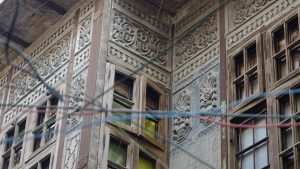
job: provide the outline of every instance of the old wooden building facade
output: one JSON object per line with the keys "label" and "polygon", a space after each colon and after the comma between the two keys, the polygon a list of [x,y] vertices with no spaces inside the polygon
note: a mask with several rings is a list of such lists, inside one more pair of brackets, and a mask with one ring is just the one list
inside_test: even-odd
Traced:
{"label": "old wooden building facade", "polygon": [[[11,39],[11,44],[21,50],[28,59],[24,59],[15,49],[9,51],[9,57],[5,53],[5,46],[0,46],[0,97],[1,103],[0,164],[2,169],[14,169],[18,168],[33,169],[63,168],[70,169],[78,168],[105,169],[207,169],[300,169],[300,132],[298,115],[300,110],[300,95],[298,91],[300,83],[300,36],[299,32],[300,10],[300,0],[80,0],[49,0],[28,0],[20,2],[19,15]],[[6,40],[16,4],[14,1],[4,0],[0,5],[0,24],[1,40]],[[38,79],[33,70],[37,71],[42,80]]]}

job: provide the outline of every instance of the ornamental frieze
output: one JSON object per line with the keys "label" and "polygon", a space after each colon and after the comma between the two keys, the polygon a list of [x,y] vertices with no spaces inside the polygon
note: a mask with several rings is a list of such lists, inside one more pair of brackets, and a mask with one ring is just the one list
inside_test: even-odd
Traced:
{"label": "ornamental frieze", "polygon": [[234,25],[240,24],[246,20],[252,17],[257,15],[257,13],[267,6],[269,4],[275,0],[235,0],[231,3],[233,3],[233,11],[232,9],[234,16],[233,21]]}
{"label": "ornamental frieze", "polygon": [[124,47],[134,53],[140,56],[149,60],[155,58],[155,63],[161,66],[167,66],[168,59],[167,56],[167,49],[168,41],[154,32],[154,31],[145,27],[129,18],[122,14],[116,11],[114,11],[112,22],[112,28],[110,37],[112,41]]}
{"label": "ornamental frieze", "polygon": [[174,117],[173,122],[173,140],[177,141],[177,143],[181,143],[187,139],[187,137],[191,130],[192,129],[191,124],[191,116],[187,115],[186,113],[190,112],[191,110],[191,99],[190,92],[187,90],[183,90],[176,101],[175,105],[175,109],[177,112],[181,112],[185,114],[181,115]]}
{"label": "ornamental frieze", "polygon": [[210,17],[204,22],[204,23],[189,35],[184,37],[177,42],[175,49],[175,68],[181,67],[184,64],[201,53],[205,48],[211,45],[216,42],[218,38],[217,17],[218,16],[214,15]]}
{"label": "ornamental frieze", "polygon": [[[33,68],[37,71],[41,78],[45,79],[46,78],[52,75],[56,71],[68,62],[69,58],[69,52],[71,41],[71,34],[68,34],[41,56],[33,61]],[[21,73],[16,76],[12,81],[12,84],[15,84],[17,87],[11,87],[9,94],[9,103],[13,103],[27,94],[32,89],[41,82],[37,80],[37,78],[33,76],[19,70]],[[31,67],[27,67],[28,70],[33,74],[34,72]]]}
{"label": "ornamental frieze", "polygon": [[79,24],[79,28],[76,47],[76,52],[80,51],[82,49],[88,45],[91,41],[91,37],[92,23],[92,17],[90,16],[84,20]]}

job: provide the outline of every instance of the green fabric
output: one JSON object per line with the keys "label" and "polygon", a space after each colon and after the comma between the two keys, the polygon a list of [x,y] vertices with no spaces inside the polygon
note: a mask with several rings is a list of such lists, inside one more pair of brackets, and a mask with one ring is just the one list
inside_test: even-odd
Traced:
{"label": "green fabric", "polygon": [[151,119],[146,119],[145,122],[145,129],[144,131],[146,135],[152,138],[156,138],[156,135],[158,131],[158,126],[157,122]]}
{"label": "green fabric", "polygon": [[[131,113],[123,112],[112,112],[112,121],[117,121],[127,125],[131,125]],[[112,109],[128,109],[128,107],[125,107],[127,106],[121,104],[121,103],[114,101],[113,100]]]}
{"label": "green fabric", "polygon": [[127,149],[127,146],[117,141],[113,141],[115,140],[111,141],[109,147],[108,160],[112,161],[114,163],[124,167],[126,166]]}
{"label": "green fabric", "polygon": [[148,158],[143,155],[139,157],[138,168],[139,169],[155,169],[155,161],[150,159],[151,158]]}

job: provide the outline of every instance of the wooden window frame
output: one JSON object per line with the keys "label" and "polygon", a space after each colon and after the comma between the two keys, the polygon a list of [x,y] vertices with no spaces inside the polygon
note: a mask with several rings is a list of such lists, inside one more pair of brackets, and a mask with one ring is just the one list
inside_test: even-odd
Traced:
{"label": "wooden window frame", "polygon": [[[46,146],[53,143],[56,139],[55,138],[57,134],[56,132],[58,125],[58,124],[56,121],[57,117],[58,119],[58,113],[57,115],[58,109],[57,107],[55,111],[55,113],[51,116],[50,116],[52,112],[51,106],[51,100],[54,99],[58,99],[57,106],[58,108],[60,104],[60,100],[51,95],[49,95],[45,97],[41,103],[36,109],[36,114],[35,112],[33,117],[34,125],[34,129],[32,132],[32,136],[35,137],[35,134],[41,131],[42,131],[41,138],[40,146],[38,148],[34,149],[35,140],[32,141],[31,151],[34,153],[38,152],[44,149],[45,147]],[[39,111],[39,107],[41,106],[45,106],[45,112],[41,112],[44,113],[45,113],[42,123],[38,125],[37,123]],[[53,123],[54,121],[54,134],[46,143],[46,137],[48,137],[47,129],[49,125]],[[46,106],[45,104],[46,102]]]}
{"label": "wooden window frame", "polygon": [[[239,167],[239,161],[238,157],[242,154],[251,150],[255,150],[257,146],[258,147],[262,145],[266,144],[267,148],[268,158],[268,165],[264,167],[266,168],[270,168],[271,163],[270,158],[271,158],[271,154],[269,153],[270,145],[269,141],[270,137],[270,134],[267,128],[266,131],[266,138],[264,138],[248,147],[243,150],[238,150],[240,149],[239,136],[240,129],[238,128],[233,128],[231,129],[230,130],[230,135],[229,154],[230,152],[229,158],[230,168],[234,169],[238,169]],[[257,105],[255,105],[239,112],[237,112],[237,114],[241,114],[246,113],[247,115],[250,111],[257,110],[255,114],[267,114],[267,107],[266,103],[260,103]],[[253,125],[253,121],[260,119],[258,118],[242,118],[234,117],[229,120],[231,123],[238,124],[245,124],[249,122]],[[270,122],[269,119],[265,119],[267,124]],[[257,109],[254,107],[259,106]],[[253,139],[254,137],[254,133],[253,134]],[[252,132],[254,132],[254,129],[253,130]],[[255,158],[254,161],[255,163]]]}
{"label": "wooden window frame", "polygon": [[[6,129],[4,133],[6,133],[11,132],[9,131],[14,131],[14,134],[12,140],[11,146],[10,148],[6,150],[6,145],[5,143],[2,147],[4,151],[2,157],[3,159],[7,157],[9,157],[9,168],[19,168],[22,164],[24,157],[24,148],[25,144],[24,139],[24,134],[22,138],[23,139],[19,139],[19,134],[23,134],[21,133],[19,133],[20,127],[23,124],[21,123],[25,123],[24,129],[24,133],[26,131],[26,127],[27,123],[26,118],[20,118],[12,123],[12,126],[7,129]],[[14,164],[15,152],[21,147],[23,151],[22,151],[20,159],[18,164],[16,165]],[[3,166],[4,160],[2,160],[1,168]],[[5,140],[7,136],[5,134]]]}
{"label": "wooden window frame", "polygon": [[[163,111],[167,111],[168,107],[167,103],[169,99],[168,96],[167,91],[164,87],[157,84],[153,82],[149,79],[142,75],[141,79],[141,83],[140,102],[140,106],[142,110],[146,110],[146,96],[147,86],[149,86],[155,90],[156,92],[160,94],[159,105],[159,110]],[[145,129],[144,131],[145,125],[145,120],[146,116],[145,113],[141,113],[140,116],[140,123],[141,125],[140,130],[140,134],[149,141],[153,144],[164,150],[164,145],[166,141],[167,131],[168,122],[167,118],[160,118],[158,125],[158,131],[157,136],[156,138],[152,138],[146,134]]]}
{"label": "wooden window frame", "polygon": [[45,156],[33,165],[30,167],[28,168],[31,169],[35,169],[33,168],[40,169],[44,169],[40,166],[42,166],[42,162],[46,161],[49,157],[49,169],[51,169],[51,165],[53,162],[53,158],[51,157],[51,153]]}
{"label": "wooden window frame", "polygon": [[[256,95],[264,91],[265,87],[264,86],[264,73],[263,68],[264,56],[262,50],[262,41],[261,34],[258,34],[253,37],[245,41],[244,45],[236,49],[236,50],[229,54],[229,58],[227,64],[229,69],[228,70],[228,84],[229,88],[228,92],[229,98],[230,103],[236,103],[234,104],[229,104],[234,106],[232,107],[234,108],[228,108],[236,110],[248,103],[249,103],[255,99],[256,99]],[[249,68],[248,67],[249,64],[248,61],[247,49],[251,48],[253,46],[251,45],[256,45],[256,65]],[[244,72],[237,77],[236,76],[236,64],[235,59],[236,57],[241,55],[242,53],[243,58],[244,70],[241,72]],[[257,79],[258,90],[254,93],[250,95],[249,88],[249,77],[255,75],[256,73]],[[241,80],[244,85],[245,98],[241,99],[238,103],[237,100],[237,93],[236,84],[240,82],[241,82]]]}
{"label": "wooden window frame", "polygon": [[[270,28],[267,32],[268,37],[271,49],[269,52],[267,52],[270,57],[271,65],[269,69],[271,78],[273,83],[268,82],[271,83],[271,88],[275,88],[287,81],[293,77],[297,74],[300,73],[300,67],[293,69],[292,50],[299,46],[300,44],[300,17],[298,11],[294,11],[286,17],[276,24]],[[284,48],[280,51],[276,51],[275,47],[275,43],[274,39],[275,39],[274,33],[281,27],[283,27],[284,31],[284,36],[285,44]],[[295,19],[295,17],[298,17],[298,38],[292,42],[289,39],[288,24],[291,20]],[[286,61],[286,75],[280,78],[278,76],[278,72],[276,59],[281,56],[285,55]]]}
{"label": "wooden window frame", "polygon": [[[131,73],[131,72],[125,69],[116,66],[110,63],[106,63],[106,75],[105,80],[104,91],[109,90],[104,94],[103,101],[103,107],[109,109],[107,110],[111,110],[114,97],[114,90],[110,89],[114,86],[114,81],[116,72],[118,72],[133,79],[134,80],[133,89],[132,99],[133,101],[133,105],[131,110],[139,110],[139,104],[138,104],[140,88],[139,90],[140,79],[139,76],[135,75],[132,78]],[[113,125],[117,126],[133,133],[139,134],[138,133],[138,128],[139,122],[138,118],[132,118],[131,123],[131,125],[127,125],[123,123],[116,121],[111,120],[112,118],[112,114],[113,112],[108,111],[107,114],[107,122]],[[134,116],[138,117],[138,113]]]}
{"label": "wooden window frame", "polygon": [[298,158],[299,158],[300,154],[298,151],[300,147],[300,137],[299,135],[300,129],[295,125],[300,122],[300,121],[295,118],[295,116],[299,116],[300,115],[300,111],[297,111],[297,104],[295,96],[296,94],[298,94],[293,92],[294,89],[300,89],[300,85],[298,82],[298,84],[286,87],[285,91],[283,91],[275,96],[273,96],[273,100],[276,104],[277,105],[273,107],[274,109],[275,114],[280,115],[280,104],[279,100],[283,97],[289,97],[290,110],[293,111],[290,113],[291,117],[290,118],[280,119],[279,118],[276,120],[278,125],[289,124],[291,124],[291,127],[285,127],[287,128],[291,128],[292,136],[292,142],[291,146],[287,147],[283,146],[284,142],[282,134],[283,134],[282,131],[284,127],[278,127],[276,128],[277,138],[278,146],[277,144],[278,154],[277,156],[279,159],[280,168],[283,169],[284,167],[284,158],[290,154],[292,153],[294,157],[294,166],[300,166],[300,162]]}

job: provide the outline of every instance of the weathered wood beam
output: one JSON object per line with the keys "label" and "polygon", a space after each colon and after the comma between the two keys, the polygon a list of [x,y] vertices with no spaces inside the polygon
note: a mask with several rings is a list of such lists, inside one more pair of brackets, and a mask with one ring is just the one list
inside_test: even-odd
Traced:
{"label": "weathered wood beam", "polygon": [[[11,36],[11,41],[19,45],[24,47],[25,48],[26,48],[31,45],[31,43],[24,40],[14,35]],[[7,38],[8,34],[9,33],[2,28],[0,28],[0,36],[4,36],[2,37]]]}
{"label": "weathered wood beam", "polygon": [[62,15],[63,15],[67,12],[66,9],[65,9],[54,2],[53,2],[50,0],[37,0],[41,3],[46,5],[44,6],[46,6],[51,9]]}

